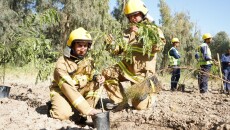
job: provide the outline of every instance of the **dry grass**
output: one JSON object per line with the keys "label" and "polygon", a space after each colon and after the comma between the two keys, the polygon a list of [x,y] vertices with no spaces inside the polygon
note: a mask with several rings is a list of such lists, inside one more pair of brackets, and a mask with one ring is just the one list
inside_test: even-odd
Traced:
{"label": "dry grass", "polygon": [[[11,81],[24,83],[27,82],[25,83],[35,84],[36,80],[36,77],[38,73],[38,71],[35,67],[34,65],[29,64],[23,67],[15,67],[8,65],[6,65],[5,72],[5,73],[4,75],[3,66],[0,66],[0,84],[3,84]],[[50,76],[48,80],[51,80],[51,78]],[[4,77],[4,82],[3,80]],[[52,76],[52,73],[51,74]]]}

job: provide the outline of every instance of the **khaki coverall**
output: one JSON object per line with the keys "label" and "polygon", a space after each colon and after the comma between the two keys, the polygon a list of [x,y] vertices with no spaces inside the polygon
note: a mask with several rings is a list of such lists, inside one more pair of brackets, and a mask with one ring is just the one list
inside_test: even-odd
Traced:
{"label": "khaki coverall", "polygon": [[[134,32],[130,32],[130,28],[129,30],[124,31],[124,39],[126,43],[131,45],[132,47],[132,63],[124,61],[123,61],[119,63],[115,67],[107,69],[104,71],[104,75],[106,79],[105,84],[106,89],[109,97],[115,104],[120,103],[126,99],[124,99],[125,95],[125,87],[128,86],[132,85],[136,83],[140,83],[143,79],[152,75],[155,74],[156,66],[156,51],[153,51],[150,57],[149,58],[147,54],[143,56],[143,50],[142,52],[143,45],[142,43],[138,43],[138,37]],[[155,89],[153,85],[152,87],[153,91],[149,92],[147,97],[143,100],[132,100],[132,106],[137,109],[144,109],[148,108],[152,106],[156,99]],[[129,83],[126,82],[128,81]]]}
{"label": "khaki coverall", "polygon": [[50,113],[51,117],[63,120],[68,119],[74,114],[73,109],[74,107],[79,112],[84,115],[88,115],[89,113],[95,106],[97,102],[95,99],[99,95],[97,94],[98,86],[95,81],[92,81],[93,73],[91,61],[88,59],[79,60],[73,61],[75,60],[65,57],[60,57],[57,62],[56,65],[54,72],[54,80],[51,86],[50,87],[50,94],[52,107],[50,111]]}

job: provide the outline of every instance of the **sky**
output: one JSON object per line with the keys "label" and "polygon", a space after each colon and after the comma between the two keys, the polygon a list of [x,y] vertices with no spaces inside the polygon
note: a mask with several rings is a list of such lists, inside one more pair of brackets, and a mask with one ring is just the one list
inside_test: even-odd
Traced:
{"label": "sky", "polygon": [[[225,31],[230,37],[230,0],[165,0],[165,1],[171,10],[172,15],[173,15],[177,12],[181,12],[182,11],[189,14],[190,18],[190,21],[196,24],[197,28],[201,30],[201,34],[207,33],[211,33],[213,36],[217,33],[221,31]],[[149,11],[149,13],[155,20],[156,24],[159,24],[160,14],[158,4],[159,4],[159,0],[143,0]],[[116,0],[110,0],[110,11],[113,11],[112,10],[116,4]]]}

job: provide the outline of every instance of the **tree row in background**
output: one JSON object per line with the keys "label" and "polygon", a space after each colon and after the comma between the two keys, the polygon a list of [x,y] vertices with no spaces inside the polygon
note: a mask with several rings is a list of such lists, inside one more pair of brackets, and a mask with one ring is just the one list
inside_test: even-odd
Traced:
{"label": "tree row in background", "polygon": [[[81,26],[90,31],[94,38],[95,39],[94,44],[100,48],[93,52],[92,55],[107,55],[107,52],[103,51],[103,40],[104,36],[111,33],[118,37],[118,33],[127,26],[127,20],[123,13],[124,0],[117,0],[117,5],[113,10],[111,14],[109,12],[109,0],[48,0],[44,1],[40,0],[0,0],[0,8],[1,12],[0,21],[0,51],[1,59],[0,57],[1,64],[6,63],[13,66],[22,66],[31,63],[39,69],[38,79],[43,80],[49,75],[55,61],[61,55],[69,34],[72,30]],[[174,37],[178,37],[181,41],[180,52],[182,56],[182,64],[188,66],[196,64],[194,57],[194,55],[196,48],[202,41],[200,40],[201,36],[200,32],[196,25],[190,21],[190,17],[188,13],[180,12],[173,14],[172,13],[169,7],[164,0],[159,0],[159,8],[161,16],[159,27],[163,30],[167,41],[165,48],[159,55],[158,60],[160,61],[157,66],[159,70],[167,67],[168,62],[167,53],[171,45],[171,39]],[[224,32],[219,32],[214,37],[215,43],[210,46],[214,57],[218,53],[222,54],[227,47],[229,47],[230,43],[228,35]],[[97,61],[110,61],[109,57],[95,57]]]}

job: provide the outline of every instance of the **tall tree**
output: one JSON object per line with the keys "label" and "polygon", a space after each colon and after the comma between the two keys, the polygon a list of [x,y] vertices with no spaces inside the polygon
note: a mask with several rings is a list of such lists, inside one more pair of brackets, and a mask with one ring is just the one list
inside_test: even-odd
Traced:
{"label": "tall tree", "polygon": [[217,53],[221,54],[220,55],[224,53],[225,53],[227,48],[230,47],[230,41],[229,37],[227,33],[223,31],[219,32],[213,37],[214,42],[210,45],[210,46],[212,53],[212,54],[215,59],[217,55],[215,54]]}
{"label": "tall tree", "polygon": [[[91,54],[98,54],[101,56],[94,58],[99,59],[104,56],[105,52],[103,49],[104,38],[103,36],[110,33],[117,32],[121,31],[121,24],[109,14],[109,0],[83,0],[48,0],[44,1],[40,0],[10,0],[8,1],[0,0],[0,5],[2,13],[0,21],[0,34],[4,34],[0,36],[0,54],[7,53],[8,62],[15,63],[16,66],[22,66],[31,62],[33,62],[37,65],[43,66],[43,68],[47,72],[43,74],[47,75],[50,69],[48,64],[55,61],[58,52],[54,48],[58,48],[59,52],[61,52],[66,44],[67,39],[70,32],[71,31],[79,27],[83,27],[89,31],[90,31],[94,39],[94,43],[98,45],[97,49],[94,49],[99,52],[94,52]],[[40,64],[36,63],[41,60]],[[40,74],[39,77],[44,77]],[[100,45],[103,48],[99,48]],[[47,65],[45,68],[45,63]],[[106,61],[106,58],[103,59]]]}
{"label": "tall tree", "polygon": [[172,46],[171,41],[172,38],[175,37],[179,38],[181,43],[179,49],[182,56],[181,60],[183,65],[192,65],[194,62],[194,57],[195,49],[197,45],[195,44],[199,43],[198,39],[196,34],[193,35],[193,31],[194,25],[190,20],[190,15],[183,12],[176,13],[173,15],[172,16],[171,11],[165,0],[160,0],[159,6],[160,10],[161,18],[160,22],[162,26],[162,29],[165,35],[167,42],[167,43],[163,52],[162,63],[160,64],[162,69],[163,68],[166,67],[168,60],[168,51],[171,47]]}
{"label": "tall tree", "polygon": [[85,1],[79,0],[71,0],[67,1],[64,1],[63,6],[64,4],[63,11],[61,14],[61,34],[62,38],[60,42],[65,43],[66,40],[70,31],[78,27],[83,27],[87,30],[91,31],[93,30],[97,30],[100,32],[106,32],[108,33],[115,28],[119,28],[120,24],[111,17],[108,12],[109,8],[109,0],[92,0],[83,0]]}
{"label": "tall tree", "polygon": [[[42,71],[47,73],[38,73],[39,79],[45,78],[43,74],[47,76],[48,70],[51,70],[51,67],[49,63],[53,62],[57,54],[55,50],[54,46],[52,46],[52,40],[46,34],[47,30],[52,27],[55,28],[59,20],[58,13],[57,15],[56,11],[51,9],[40,11],[42,13],[33,12],[35,8],[30,5],[32,1],[1,1],[0,7],[1,5],[2,13],[0,21],[2,25],[2,30],[0,30],[1,35],[0,40],[1,38],[0,45],[0,54],[4,56],[0,58],[4,62],[10,63],[11,66],[15,65],[16,66],[23,66],[32,62],[35,67]],[[17,14],[14,10],[18,11]]]}
{"label": "tall tree", "polygon": [[117,3],[116,8],[115,6],[112,12],[113,17],[115,17],[118,22],[122,24],[121,25],[122,27],[126,27],[127,23],[128,25],[128,20],[124,14],[124,5],[125,7],[126,0],[117,0]]}
{"label": "tall tree", "polygon": [[172,33],[171,35],[172,23],[173,17],[171,15],[171,11],[169,7],[165,1],[166,0],[160,0],[158,5],[160,12],[161,19],[159,20],[162,27],[161,28],[165,36],[167,44],[165,46],[163,51],[161,55],[160,54],[158,59],[162,61],[158,62],[157,67],[158,68],[163,68],[167,66],[168,53],[167,55],[167,53],[171,46],[170,45],[171,38],[172,36],[171,37]]}
{"label": "tall tree", "polygon": [[[1,12],[0,19],[0,48],[1,46],[0,54],[3,56],[0,58],[2,62],[7,62],[7,61],[9,58],[11,56],[6,54],[11,52],[10,46],[14,45],[12,41],[15,36],[14,37],[17,27],[18,27],[18,23],[21,23],[22,21],[19,16],[15,11],[11,9],[13,4],[15,4],[14,1],[8,1],[0,0],[0,8]],[[6,55],[3,55],[4,54]]]}
{"label": "tall tree", "polygon": [[189,21],[191,20],[190,19],[189,14],[186,14],[182,12],[175,14],[174,21],[173,25],[174,31],[173,37],[177,37],[179,38],[181,43],[180,48],[181,48],[180,53],[181,53],[183,57],[182,58],[185,65],[189,65],[193,62],[195,46],[194,46],[195,44],[193,43],[194,39],[192,36],[193,23]]}

